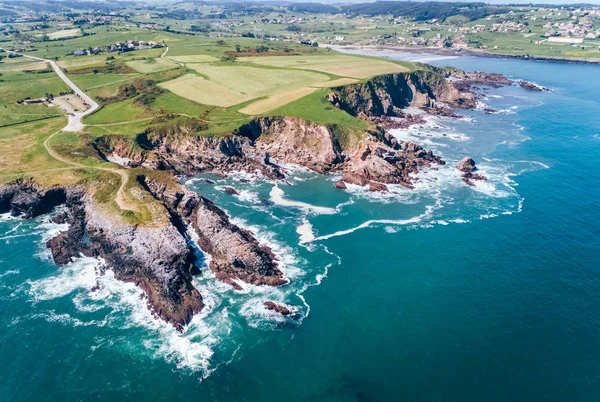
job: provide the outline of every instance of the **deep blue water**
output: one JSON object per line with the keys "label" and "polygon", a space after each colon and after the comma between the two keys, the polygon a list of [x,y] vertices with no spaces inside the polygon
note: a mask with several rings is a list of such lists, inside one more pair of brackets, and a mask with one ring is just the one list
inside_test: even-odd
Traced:
{"label": "deep blue water", "polygon": [[[94,273],[95,261],[85,259],[59,269],[50,262],[42,241],[61,227],[47,223],[47,216],[29,222],[2,216],[0,228],[0,400],[178,400],[439,401],[592,401],[600,399],[600,174],[597,161],[600,150],[600,67],[464,57],[429,61],[437,65],[451,65],[470,70],[498,72],[553,88],[550,93],[537,93],[514,87],[490,90],[484,103],[500,112],[490,115],[474,110],[460,120],[434,119],[426,126],[394,133],[400,138],[416,140],[440,154],[449,162],[442,170],[423,173],[415,190],[394,189],[398,194],[382,198],[356,188],[344,193],[332,187],[335,179],[293,169],[289,185],[260,182],[240,183],[238,177],[218,181],[216,186],[193,180],[188,185],[223,206],[238,223],[254,230],[260,240],[275,248],[291,284],[281,289],[247,288],[240,293],[216,282],[207,272],[196,281],[209,306],[182,335],[150,317],[136,288]],[[474,188],[464,186],[453,166],[465,154],[474,157],[489,181]],[[260,308],[265,299],[278,300],[296,308],[296,317],[285,320]],[[242,193],[237,198],[222,192],[223,185],[232,185]],[[101,291],[88,291],[99,280]]]}

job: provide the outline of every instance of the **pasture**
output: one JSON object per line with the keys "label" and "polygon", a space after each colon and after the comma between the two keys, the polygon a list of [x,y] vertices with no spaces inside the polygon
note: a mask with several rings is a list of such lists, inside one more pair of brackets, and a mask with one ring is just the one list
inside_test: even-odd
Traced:
{"label": "pasture", "polygon": [[147,74],[166,70],[176,68],[178,67],[178,64],[164,58],[149,58],[147,59],[130,61],[125,63],[126,65],[141,73]]}
{"label": "pasture", "polygon": [[239,110],[239,112],[250,115],[258,115],[263,114],[301,98],[314,92],[318,89],[316,88],[304,87],[293,90],[273,95],[268,98],[256,101]]}
{"label": "pasture", "polygon": [[184,63],[202,63],[218,61],[218,60],[220,60],[215,57],[208,55],[196,55],[174,56],[170,56],[169,54],[168,59],[172,59],[174,61]]}
{"label": "pasture", "polygon": [[267,69],[256,67],[229,65],[224,66],[201,64],[189,64],[188,67],[197,71],[201,76],[190,74],[162,84],[163,87],[184,98],[208,105],[227,107],[247,102],[251,100],[285,93],[325,82],[329,80],[328,75],[305,71],[278,69]]}
{"label": "pasture", "polygon": [[362,79],[377,75],[393,73],[406,72],[410,70],[406,67],[397,63],[381,59],[337,54],[328,54],[326,55],[279,56],[263,57],[244,57],[239,59],[240,61],[249,62],[254,64],[272,67],[318,71],[343,77],[348,77]]}

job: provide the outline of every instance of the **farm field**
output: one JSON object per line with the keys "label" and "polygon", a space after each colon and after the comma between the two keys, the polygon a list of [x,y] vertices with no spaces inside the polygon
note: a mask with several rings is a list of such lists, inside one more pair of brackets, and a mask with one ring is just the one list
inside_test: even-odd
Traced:
{"label": "farm field", "polygon": [[124,64],[132,68],[141,73],[150,73],[162,71],[178,67],[178,64],[163,58],[148,58],[148,59],[129,61]]}
{"label": "farm field", "polygon": [[256,115],[268,112],[276,108],[315,92],[317,88],[306,87],[308,88],[301,88],[273,95],[266,99],[256,101],[245,107],[239,110],[239,112],[251,115]]}
{"label": "farm field", "polygon": [[189,64],[188,67],[197,71],[203,77],[190,74],[162,84],[163,87],[182,97],[204,104],[227,107],[243,103],[255,99],[309,87],[310,85],[322,83],[330,80],[327,75],[310,72],[281,69],[266,69],[257,67],[237,66],[232,65],[220,66],[202,64]]}
{"label": "farm field", "polygon": [[173,60],[177,62],[188,63],[201,63],[218,61],[218,59],[217,58],[212,56],[199,54],[199,55],[174,56],[168,56],[168,58]]}
{"label": "farm field", "polygon": [[71,29],[61,30],[47,34],[50,39],[52,40],[80,36],[80,33],[81,34],[79,29],[75,28],[76,29]]}
{"label": "farm field", "polygon": [[379,59],[373,59],[362,57],[339,55],[304,55],[300,56],[283,56],[261,57],[244,57],[239,60],[259,65],[282,68],[288,68],[319,71],[343,77],[347,77],[363,79],[374,75],[405,72],[410,70],[403,65],[392,62]]}

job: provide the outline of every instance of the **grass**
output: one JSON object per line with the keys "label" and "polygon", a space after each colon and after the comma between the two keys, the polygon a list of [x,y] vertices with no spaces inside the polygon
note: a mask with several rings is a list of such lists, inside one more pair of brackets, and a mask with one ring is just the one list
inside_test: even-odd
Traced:
{"label": "grass", "polygon": [[132,121],[145,117],[145,108],[137,107],[133,104],[133,100],[130,99],[110,104],[103,107],[95,113],[90,115],[85,118],[84,123],[93,125],[100,124],[108,124]]}
{"label": "grass", "polygon": [[175,80],[162,84],[163,87],[182,97],[204,104],[227,107],[246,102],[250,100],[294,90],[327,81],[329,76],[312,72],[278,69],[266,69],[254,67],[231,65],[203,65],[195,64],[190,66],[208,79],[191,74],[186,75]]}
{"label": "grass", "polygon": [[170,69],[177,68],[178,64],[163,58],[149,58],[151,59],[138,60],[126,62],[127,65],[132,68],[141,73],[152,73]]}
{"label": "grass", "polygon": [[329,54],[325,55],[282,56],[264,57],[248,57],[240,58],[241,61],[249,62],[260,65],[283,68],[288,68],[319,71],[324,72],[342,77],[347,77],[363,79],[376,75],[409,71],[409,68],[401,64],[391,62],[380,59],[338,54]]}
{"label": "grass", "polygon": [[93,126],[87,126],[85,129],[88,134],[93,138],[110,135],[122,135],[128,137],[134,137],[141,133],[147,128],[153,126],[149,121],[145,122],[143,121],[141,122],[134,122],[115,125]]}
{"label": "grass", "polygon": [[184,98],[200,103],[225,107],[234,105],[248,99],[243,97],[240,93],[224,87],[218,84],[193,74],[188,74],[174,80],[161,84],[162,87]]}
{"label": "grass", "polygon": [[44,118],[61,115],[61,109],[49,107],[41,104],[33,104],[29,105],[21,104],[17,104],[17,101],[26,98],[24,97],[37,98],[44,97],[47,92],[57,95],[59,92],[68,90],[68,88],[58,76],[53,73],[41,74],[32,74],[21,72],[3,72],[0,84],[0,126],[38,120]]}
{"label": "grass", "polygon": [[218,61],[219,60],[215,57],[207,55],[203,55],[199,54],[199,55],[174,56],[172,56],[168,55],[168,58],[173,60],[177,62],[188,63],[201,63]]}
{"label": "grass", "polygon": [[120,84],[140,76],[140,74],[101,74],[103,73],[95,74],[92,73],[88,74],[70,74],[69,77],[77,86],[83,90],[87,90],[110,86],[113,84]]}
{"label": "grass", "polygon": [[239,112],[250,115],[259,115],[265,113],[282,106],[315,92],[317,88],[305,87],[273,95],[265,99],[254,102],[239,110]]}
{"label": "grass", "polygon": [[311,94],[267,113],[267,115],[274,116],[289,116],[301,118],[316,123],[328,125],[336,125],[355,130],[364,131],[369,129],[370,123],[352,116],[349,114],[335,107],[327,100],[328,89],[320,89]]}
{"label": "grass", "polygon": [[54,119],[0,128],[0,176],[10,174],[41,171],[51,169],[66,167],[66,165],[50,157],[43,146],[43,142],[51,135],[66,125],[66,118],[57,118]]}

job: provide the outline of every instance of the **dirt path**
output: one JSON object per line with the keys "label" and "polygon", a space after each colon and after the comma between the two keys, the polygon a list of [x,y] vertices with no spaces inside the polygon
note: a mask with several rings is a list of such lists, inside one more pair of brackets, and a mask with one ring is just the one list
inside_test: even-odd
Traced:
{"label": "dirt path", "polygon": [[87,166],[76,162],[71,161],[63,157],[55,151],[52,148],[49,144],[50,140],[61,131],[57,131],[46,139],[44,142],[44,146],[51,157],[59,161],[77,168],[88,169],[93,169],[107,171],[119,175],[121,179],[121,184],[117,191],[115,199],[116,202],[122,210],[137,211],[139,210],[138,206],[134,203],[129,202],[124,194],[124,189],[128,182],[129,177],[125,170],[112,168],[94,167]]}

